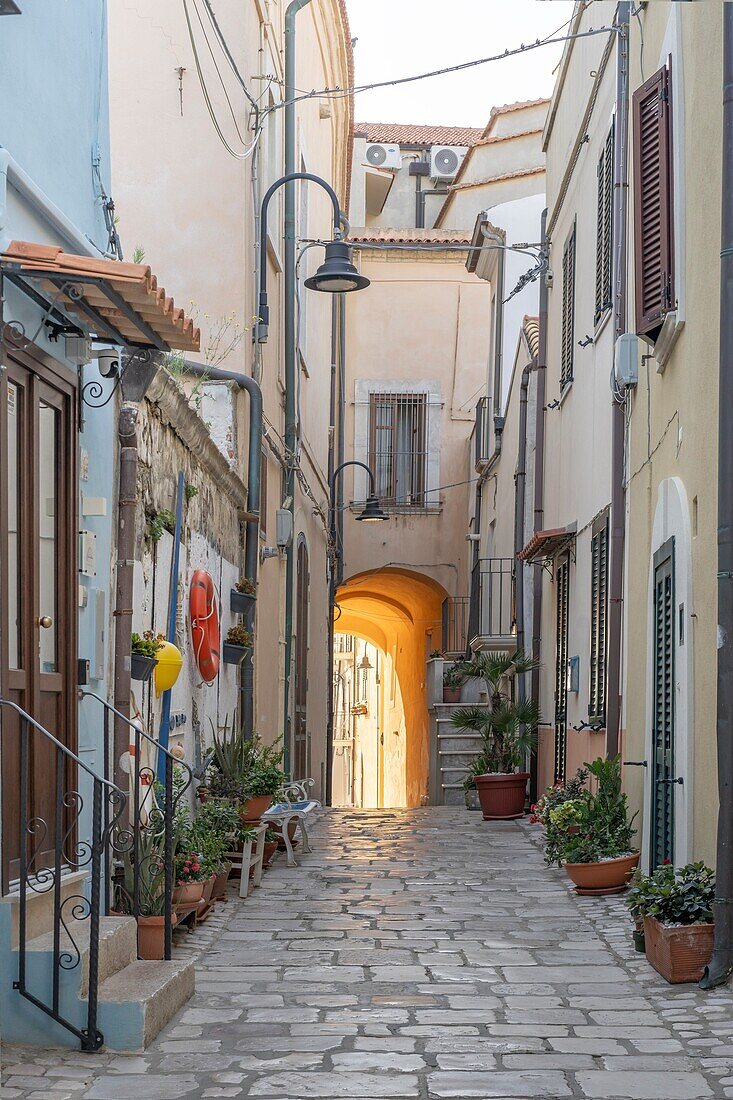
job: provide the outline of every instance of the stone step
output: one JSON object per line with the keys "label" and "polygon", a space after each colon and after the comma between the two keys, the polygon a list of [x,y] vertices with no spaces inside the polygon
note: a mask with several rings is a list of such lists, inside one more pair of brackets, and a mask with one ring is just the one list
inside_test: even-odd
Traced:
{"label": "stone step", "polygon": [[[37,890],[30,887],[26,888],[26,942],[53,930],[54,902],[54,890],[47,884],[39,883]],[[60,882],[61,904],[74,896],[85,895],[85,884],[89,874],[88,870],[62,872]],[[18,937],[20,901],[20,890],[17,882],[6,896],[2,897],[2,906],[8,905],[10,912],[10,941],[12,949],[17,949]]]}
{"label": "stone step", "polygon": [[438,753],[465,752],[476,754],[480,751],[481,745],[481,738],[475,739],[461,736],[449,737],[440,737],[438,741]]}
{"label": "stone step", "polygon": [[[137,928],[135,919],[130,916],[100,917],[98,972],[100,984],[136,960],[137,956]],[[80,996],[85,999],[88,993],[90,920],[69,920],[66,914],[67,929],[62,927],[59,940],[60,951],[69,953],[73,959],[79,956],[81,967]],[[27,952],[53,952],[53,932],[46,932],[27,943]]]}
{"label": "stone step", "polygon": [[[141,1050],[148,1046],[163,1027],[170,1021],[193,994],[195,986],[195,965],[191,959],[176,959],[169,961],[134,961],[103,982],[99,989],[99,1026],[105,1037],[105,1047],[117,1050]],[[141,1096],[146,1092],[142,1087]]]}

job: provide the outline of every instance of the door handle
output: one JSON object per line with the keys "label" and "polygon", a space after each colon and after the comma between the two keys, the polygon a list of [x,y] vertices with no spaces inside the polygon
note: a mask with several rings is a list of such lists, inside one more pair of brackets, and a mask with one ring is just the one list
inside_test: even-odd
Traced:
{"label": "door handle", "polygon": [[675,778],[665,778],[657,779],[656,782],[659,785],[671,785],[676,784],[683,785],[684,781],[683,777],[679,777]]}
{"label": "door handle", "polygon": [[53,625],[53,619],[50,615],[45,615],[37,618],[37,625],[44,629],[50,629]]}
{"label": "door handle", "polygon": [[623,761],[623,766],[638,766],[646,768],[648,765],[646,760],[636,761],[638,760],[627,760]]}

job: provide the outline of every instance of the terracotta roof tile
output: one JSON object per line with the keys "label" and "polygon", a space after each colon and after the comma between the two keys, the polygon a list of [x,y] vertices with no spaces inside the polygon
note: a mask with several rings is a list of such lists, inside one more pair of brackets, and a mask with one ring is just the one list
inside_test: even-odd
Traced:
{"label": "terracotta roof tile", "polygon": [[[67,253],[58,247],[23,241],[12,241],[0,259],[17,267],[18,274],[33,278],[48,296],[66,312],[72,314],[89,326],[90,320],[81,307],[84,301],[133,345],[156,346],[143,333],[137,324],[136,319],[152,330],[167,347],[190,351],[200,351],[200,331],[159,285],[149,266]],[[137,318],[132,320],[122,308],[121,298]],[[81,300],[72,294],[72,286],[83,291]],[[104,286],[110,287],[112,298],[105,294]],[[59,287],[67,287],[67,293],[62,292]]]}
{"label": "terracotta roof tile", "polygon": [[482,137],[484,132],[482,128],[452,126],[387,123],[357,123],[354,130],[358,133],[365,133],[368,142],[400,144],[469,146]]}
{"label": "terracotta roof tile", "polygon": [[507,114],[516,111],[542,105],[549,105],[551,99],[543,97],[537,99],[525,101],[517,101],[513,103],[498,106],[491,109],[489,121],[482,134],[484,138],[489,136],[495,118],[499,115]]}
{"label": "terracotta roof tile", "polygon": [[514,178],[529,176],[545,172],[545,165],[540,165],[531,168],[521,169],[514,171],[476,180],[467,181],[463,183],[454,184],[449,186],[449,191],[453,193],[460,190],[468,189],[477,187]]}
{"label": "terracotta roof tile", "polygon": [[374,229],[356,229],[350,234],[348,239],[349,243],[366,245],[373,244],[442,244],[471,245],[471,236],[464,231],[457,230],[376,228]]}

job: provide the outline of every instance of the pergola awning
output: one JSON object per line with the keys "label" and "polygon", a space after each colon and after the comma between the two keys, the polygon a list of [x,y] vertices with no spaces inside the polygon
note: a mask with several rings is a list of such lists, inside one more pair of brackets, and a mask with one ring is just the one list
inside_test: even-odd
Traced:
{"label": "pergola awning", "polygon": [[70,254],[58,247],[14,240],[0,256],[0,273],[47,312],[49,324],[57,326],[59,331],[91,336],[98,341],[134,348],[154,348],[161,351],[175,350],[200,351],[200,331],[158,284],[148,265]]}
{"label": "pergola awning", "polygon": [[542,562],[554,559],[557,555],[571,547],[575,540],[576,530],[574,526],[570,528],[564,528],[543,530],[534,534],[517,556],[521,560],[529,563]]}

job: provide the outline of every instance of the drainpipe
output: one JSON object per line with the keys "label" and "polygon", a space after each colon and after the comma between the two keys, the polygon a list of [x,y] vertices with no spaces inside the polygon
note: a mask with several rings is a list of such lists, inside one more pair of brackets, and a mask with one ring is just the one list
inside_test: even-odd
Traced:
{"label": "drainpipe", "polygon": [[[624,455],[625,445],[625,406],[614,399],[612,405],[612,423],[610,539],[608,653],[606,732],[606,754],[610,759],[618,754],[621,722],[621,675],[623,632],[623,605],[625,518]],[[630,2],[622,0],[617,10],[617,75],[615,143],[613,236],[615,252],[614,291],[614,343],[626,330],[626,263],[627,239],[628,171],[629,43]]]}
{"label": "drainpipe", "polygon": [[[136,508],[138,453],[136,432],[138,411],[134,405],[124,404],[120,410],[118,424],[118,440],[120,448],[119,468],[116,585],[114,620],[115,649],[114,654],[114,703],[116,710],[129,719],[130,715],[131,658],[131,630],[136,540]],[[120,762],[130,745],[129,725],[115,714],[113,741],[113,781],[122,789],[127,790],[130,776],[120,767]]]}
{"label": "drainpipe", "polygon": [[[285,403],[285,445],[288,458],[285,482],[285,497],[294,520],[295,502],[295,484],[294,465],[298,432],[296,407],[297,359],[295,314],[296,300],[296,243],[295,188],[292,182],[285,184],[284,217],[284,329]],[[291,0],[285,12],[284,43],[284,134],[285,176],[298,170],[296,163],[296,108],[293,100],[296,95],[296,15],[312,0]],[[293,538],[286,551],[284,707],[283,720],[284,746],[284,770],[289,773],[291,748],[290,687],[292,655],[295,566]]]}
{"label": "drainpipe", "polygon": [[502,389],[502,369],[504,318],[503,302],[505,293],[506,241],[504,236],[487,230],[483,225],[480,231],[485,241],[492,241],[498,248],[498,264],[497,283],[495,293],[494,328],[494,348],[493,409],[493,413],[495,448],[496,454],[500,453],[500,443],[501,431],[497,432],[497,417],[501,417],[502,413],[501,399]]}
{"label": "drainpipe", "polygon": [[[184,363],[186,372],[209,381],[232,381],[249,394],[249,440],[247,494],[248,510],[257,517],[245,523],[245,576],[250,577],[257,584],[259,557],[259,521],[263,417],[262,393],[259,384],[252,377],[217,368],[211,367],[186,359]],[[248,657],[241,666],[240,692],[242,703],[242,726],[246,738],[251,738],[254,731],[254,693],[252,657]],[[255,610],[251,608],[244,615],[246,629],[253,630]]]}
{"label": "drainpipe", "polygon": [[[544,449],[546,386],[548,291],[546,277],[543,273],[540,277],[539,298],[539,344],[536,362],[537,378],[535,425],[534,510],[533,532],[537,532],[543,529],[544,515]],[[543,570],[541,564],[535,563],[533,568],[532,655],[537,663],[541,657],[542,627],[542,600]],[[536,802],[538,793],[537,753],[532,753],[530,767],[530,803]],[[548,209],[544,209],[541,221],[541,256],[548,261],[547,222]],[[540,664],[531,672],[531,698],[539,704],[540,696]]]}
{"label": "drainpipe", "polygon": [[717,753],[719,804],[717,833],[716,894],[714,905],[714,952],[699,985],[704,989],[712,988],[725,982],[733,971],[733,738],[731,725],[733,718],[733,325],[731,318],[733,311],[733,5],[723,4],[723,117],[719,392],[718,459],[718,610],[717,689]]}
{"label": "drainpipe", "polygon": [[[331,543],[329,555],[328,590],[327,659],[327,712],[325,774],[325,804],[330,804],[332,787],[332,758],[334,734],[333,680],[334,672],[334,626],[333,615],[335,598],[337,559],[335,548],[337,544],[336,537],[336,505],[333,493],[329,500],[329,532]],[[329,423],[328,470],[329,485],[331,485],[335,468],[337,398],[338,384],[337,372],[338,368],[338,320],[339,304],[333,295],[331,306],[331,363]]]}
{"label": "drainpipe", "polygon": [[[515,613],[517,625],[517,647],[521,652],[525,649],[524,624],[524,564],[517,558],[524,545],[524,526],[526,491],[526,444],[528,393],[530,376],[537,363],[536,356],[523,370],[521,378],[517,467],[515,478],[515,509],[514,556],[516,564],[515,597]],[[524,677],[520,677],[519,684],[520,699],[525,697],[525,688]]]}
{"label": "drainpipe", "polygon": [[[339,405],[337,465],[342,465],[345,460],[345,418],[346,396],[346,314],[345,295],[340,293],[339,298]],[[338,538],[339,555],[338,560],[337,583],[342,583],[344,572],[344,496],[343,479],[338,479],[336,490],[336,523]]]}

